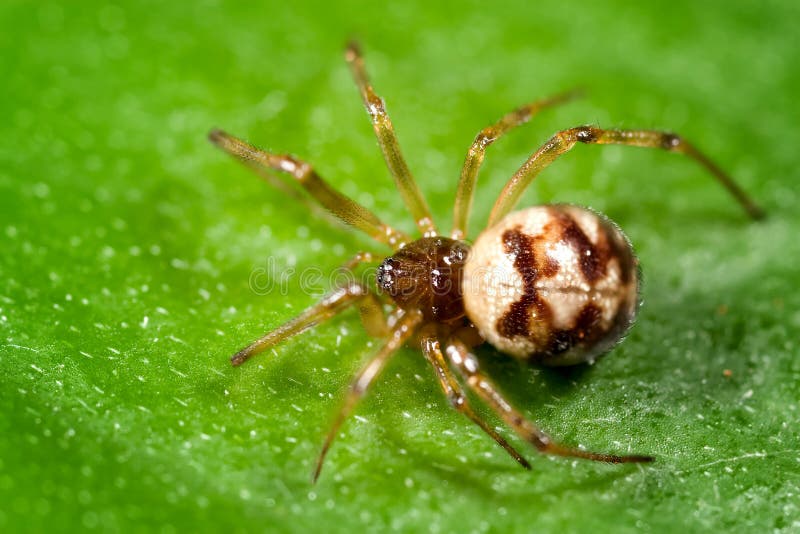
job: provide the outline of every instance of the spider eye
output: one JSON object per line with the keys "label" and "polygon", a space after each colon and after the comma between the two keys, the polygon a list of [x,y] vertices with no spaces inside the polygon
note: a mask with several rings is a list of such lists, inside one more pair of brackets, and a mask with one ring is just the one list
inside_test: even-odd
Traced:
{"label": "spider eye", "polygon": [[394,270],[396,261],[390,257],[383,261],[377,269],[377,284],[383,290],[391,292],[395,282],[395,275]]}

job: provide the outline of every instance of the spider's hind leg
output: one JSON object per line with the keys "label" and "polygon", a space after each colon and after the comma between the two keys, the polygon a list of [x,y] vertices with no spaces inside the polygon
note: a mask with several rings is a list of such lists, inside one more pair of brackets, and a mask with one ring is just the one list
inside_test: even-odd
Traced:
{"label": "spider's hind leg", "polygon": [[452,407],[463,414],[477,425],[497,443],[524,468],[531,469],[530,463],[511,445],[479,416],[473,411],[461,386],[452,374],[446,362],[434,327],[421,332],[421,345],[423,353],[433,367],[440,385]]}
{"label": "spider's hind leg", "polygon": [[555,442],[546,434],[529,421],[505,399],[479,367],[477,359],[459,339],[451,339],[446,350],[447,357],[462,375],[471,389],[480,397],[521,437],[537,448],[540,452],[559,456],[574,457],[609,463],[641,463],[654,461],[653,457],[641,455],[628,455],[624,456],[602,453],[596,453],[567,447]]}
{"label": "spider's hind leg", "polygon": [[653,130],[629,130],[605,129],[589,126],[580,126],[558,132],[535,152],[509,180],[494,205],[490,215],[488,226],[492,226],[513,209],[522,194],[536,176],[551,164],[560,156],[572,149],[577,144],[618,145],[660,149],[685,155],[700,165],[724,187],[753,219],[760,219],[764,217],[764,212],[738,185],[732,178],[699,150],[676,134]]}

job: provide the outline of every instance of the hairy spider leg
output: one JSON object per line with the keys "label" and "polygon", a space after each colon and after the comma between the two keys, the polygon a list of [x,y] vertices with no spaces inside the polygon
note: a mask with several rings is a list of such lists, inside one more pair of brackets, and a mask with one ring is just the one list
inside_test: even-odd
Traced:
{"label": "hairy spider leg", "polygon": [[288,155],[276,155],[262,150],[219,129],[209,132],[209,139],[218,147],[248,165],[282,172],[291,176],[321,205],[341,220],[363,232],[378,241],[397,249],[411,240],[407,235],[381,222],[378,217],[369,210],[331,187],[316,173],[311,165]]}
{"label": "hairy spider leg", "polygon": [[456,338],[450,338],[446,350],[447,357],[460,373],[471,389],[481,398],[522,438],[530,443],[543,453],[561,456],[574,457],[609,463],[640,463],[653,461],[654,457],[641,455],[629,455],[623,456],[585,451],[566,447],[552,441],[550,437],[529,421],[502,396],[485,374],[481,372],[477,359],[470,351],[465,344]]}
{"label": "hairy spider leg", "polygon": [[475,138],[467,154],[458,184],[455,198],[453,227],[451,233],[451,239],[464,240],[467,234],[469,220],[474,194],[474,190],[480,168],[484,160],[487,147],[511,130],[526,123],[535,115],[543,109],[566,103],[582,96],[584,91],[576,89],[529,103],[514,110],[502,117],[498,122],[481,130]]}
{"label": "hairy spider leg", "polygon": [[349,42],[345,52],[345,58],[349,65],[367,111],[371,120],[375,134],[387,165],[398,187],[401,197],[411,213],[419,230],[426,237],[438,235],[430,210],[415,181],[404,159],[390,118],[386,111],[384,101],[375,92],[369,82],[360,48],[356,42]]}
{"label": "hairy spider leg", "polygon": [[579,142],[587,144],[612,144],[662,149],[686,155],[700,164],[717,179],[740,204],[752,219],[761,219],[765,214],[734,181],[708,158],[693,146],[678,136],[672,133],[648,130],[609,130],[588,126],[580,126],[558,132],[535,152],[510,179],[504,188],[492,209],[488,225],[492,226],[513,209],[522,193],[536,176],[558,157],[571,149]]}
{"label": "hairy spider leg", "polygon": [[[298,316],[269,332],[259,339],[241,350],[231,357],[231,362],[234,367],[240,365],[250,358],[293,336],[298,334],[331,318],[354,305],[359,304],[363,324],[369,335],[375,337],[384,337],[388,330],[383,308],[376,295],[368,287],[356,282],[351,282],[334,290],[317,303],[308,308]],[[341,268],[349,270],[360,263],[372,261],[371,254],[362,252],[358,254]]]}
{"label": "hairy spider leg", "polygon": [[364,367],[359,372],[352,381],[345,400],[325,439],[312,476],[312,482],[316,482],[320,474],[327,453],[341,425],[381,372],[391,358],[415,332],[423,317],[421,312],[414,310],[404,311],[399,309],[395,315],[397,319],[391,328],[391,332],[383,345]]}
{"label": "hairy spider leg", "polygon": [[531,469],[529,462],[510,444],[473,411],[461,386],[452,374],[446,363],[437,334],[435,324],[423,330],[420,335],[421,339],[421,346],[423,353],[432,366],[441,387],[452,407],[463,414],[477,425],[496,442],[524,468]]}

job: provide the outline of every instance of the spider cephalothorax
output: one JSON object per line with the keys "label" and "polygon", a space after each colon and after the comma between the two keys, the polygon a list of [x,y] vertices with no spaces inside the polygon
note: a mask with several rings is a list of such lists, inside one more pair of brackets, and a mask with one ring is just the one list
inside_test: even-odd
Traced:
{"label": "spider cephalothorax", "polygon": [[[568,365],[593,360],[616,345],[631,325],[638,307],[639,271],[630,243],[620,229],[605,217],[585,208],[563,205],[533,207],[511,213],[524,190],[541,171],[577,144],[614,144],[662,149],[686,155],[700,164],[724,186],[754,219],[764,214],[728,176],[692,146],[674,134],[649,130],[608,130],[585,125],[560,131],[533,153],[508,182],[493,207],[486,229],[470,247],[464,240],[476,179],[487,147],[505,133],[529,120],[540,109],[562,103],[576,96],[574,91],[519,107],[479,133],[468,152],[456,192],[453,227],[448,238],[440,234],[404,160],[383,102],[369,84],[359,47],[352,43],[345,53],[392,176],[423,237],[415,240],[386,224],[368,210],[329,186],[309,165],[294,158],[265,152],[221,131],[213,130],[209,138],[225,151],[256,167],[286,172],[317,201],[336,216],[394,251],[378,265],[377,286],[394,304],[388,318],[379,295],[370,287],[353,281],[335,289],[323,300],[232,356],[232,364],[238,364],[352,306],[359,305],[367,332],[385,341],[353,381],[344,404],[326,438],[314,472],[316,481],[329,447],[340,425],[398,349],[408,342],[418,343],[452,406],[472,420],[524,467],[529,468],[528,462],[470,407],[461,385],[451,371],[455,368],[465,383],[521,437],[544,453],[615,463],[652,461],[650,456],[595,453],[559,445],[516,410],[482,372],[472,347],[487,341],[506,354],[550,365]],[[372,253],[360,252],[345,267],[376,262]]]}
{"label": "spider cephalothorax", "polygon": [[447,323],[451,323],[465,316],[463,301],[462,288],[463,268],[468,256],[470,247],[466,242],[442,237],[429,237],[413,241],[382,262],[377,270],[377,283],[379,288],[384,291],[403,309],[417,309],[421,311],[425,320]]}

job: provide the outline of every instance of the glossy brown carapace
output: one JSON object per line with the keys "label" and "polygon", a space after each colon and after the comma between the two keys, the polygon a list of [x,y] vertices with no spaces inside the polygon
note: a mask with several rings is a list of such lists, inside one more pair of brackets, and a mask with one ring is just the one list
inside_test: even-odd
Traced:
{"label": "glossy brown carapace", "polygon": [[460,319],[465,315],[463,303],[462,287],[463,267],[467,259],[470,247],[466,242],[443,237],[421,238],[409,244],[382,262],[377,271],[377,286],[389,295],[401,308],[408,309],[415,308],[420,310],[426,320],[444,323],[451,323]]}

